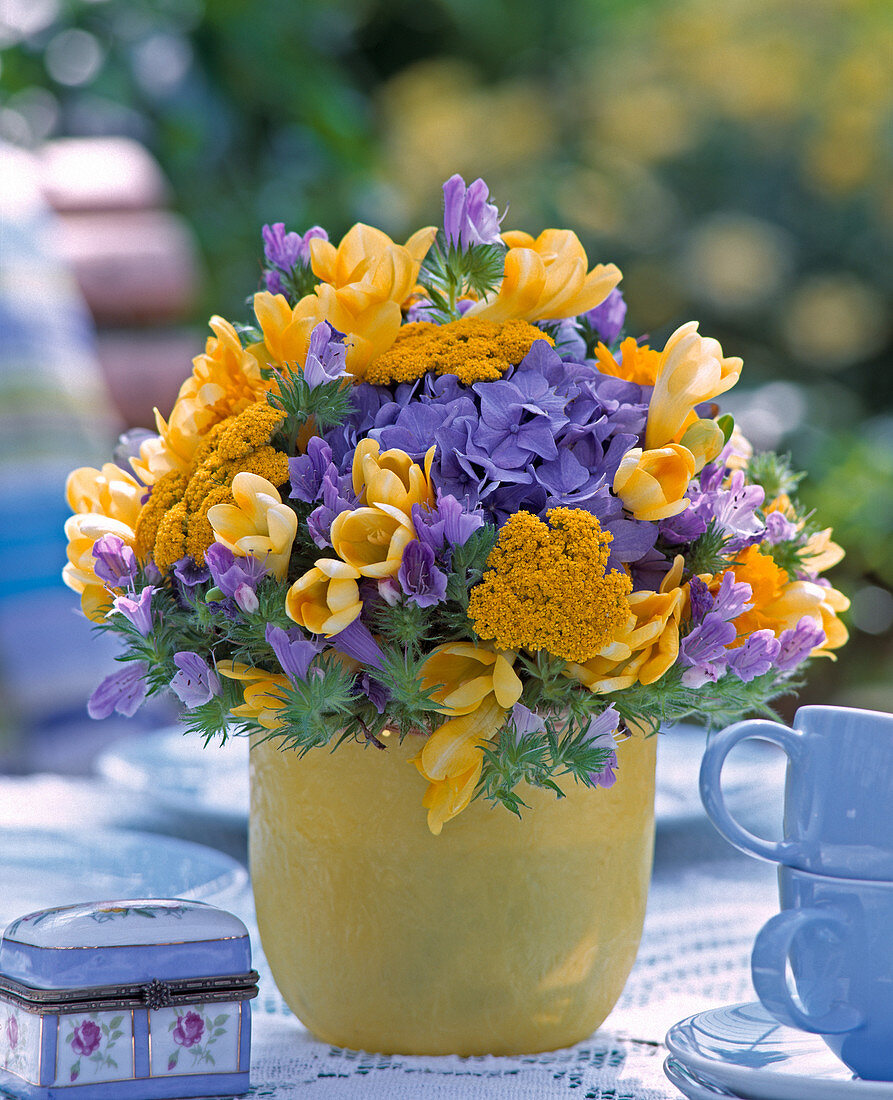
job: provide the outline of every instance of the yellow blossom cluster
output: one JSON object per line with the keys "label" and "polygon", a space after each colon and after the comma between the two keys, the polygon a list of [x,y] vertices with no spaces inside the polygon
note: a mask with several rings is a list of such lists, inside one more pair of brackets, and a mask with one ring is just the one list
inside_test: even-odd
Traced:
{"label": "yellow blossom cluster", "polygon": [[606,572],[612,534],[602,531],[596,517],[582,509],[554,508],[547,513],[551,528],[529,512],[518,512],[507,520],[489,557],[483,581],[472,592],[467,612],[478,634],[502,649],[541,649],[572,662],[585,662],[611,641],[628,616],[631,583],[627,575],[616,571]]}
{"label": "yellow blossom cluster", "polygon": [[218,422],[206,433],[194,454],[194,466],[184,471],[172,470],[159,479],[139,517],[136,529],[136,552],[143,559],[151,557],[162,572],[186,554],[202,565],[205,551],[216,539],[207,516],[213,506],[233,503],[232,481],[241,471],[255,474],[278,486],[288,482],[288,457],[272,447],[269,441],[285,415],[263,400],[250,405],[240,413]]}
{"label": "yellow blossom cluster", "polygon": [[420,378],[427,372],[456,375],[465,385],[500,379],[510,367],[519,364],[535,341],[541,339],[553,345],[554,341],[541,330],[523,320],[513,319],[503,322],[488,321],[476,318],[465,318],[441,325],[420,321],[404,325],[391,348],[371,364],[366,373],[365,381],[376,384],[411,381]]}

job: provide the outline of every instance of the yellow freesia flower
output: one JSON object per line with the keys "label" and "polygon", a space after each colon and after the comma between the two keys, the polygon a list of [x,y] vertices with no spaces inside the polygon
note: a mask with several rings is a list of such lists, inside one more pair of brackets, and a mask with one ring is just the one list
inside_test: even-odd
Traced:
{"label": "yellow freesia flower", "polygon": [[344,629],[360,615],[362,608],[357,581],[361,574],[358,570],[343,561],[331,559],[318,559],[313,567],[292,584],[286,596],[286,611],[289,617],[312,633],[324,635],[330,637]]}
{"label": "yellow freesia flower", "polygon": [[118,536],[130,547],[135,546],[135,530],[146,488],[114,463],[105,463],[101,469],[82,467],[73,471],[66,481],[66,498],[74,513],[65,523],[65,532],[68,540],[66,564],[63,568],[62,579],[67,586],[81,595],[81,605],[84,615],[92,621],[101,621],[111,604],[111,597],[105,585],[94,573],[95,558],[91,552],[97,540],[107,534]]}
{"label": "yellow freesia flower", "polygon": [[278,490],[266,478],[247,472],[240,472],[233,478],[231,489],[236,505],[218,504],[208,509],[207,516],[217,540],[239,557],[251,556],[262,560],[269,571],[279,580],[285,579],[293,543],[297,533],[297,517],[294,511],[282,502]]}
{"label": "yellow freesia flower", "polygon": [[385,301],[392,301],[402,304],[411,294],[418,278],[419,269],[436,235],[436,227],[426,227],[413,234],[404,246],[397,245],[383,231],[358,222],[348,232],[336,248],[331,242],[318,238],[310,241],[311,267],[321,281],[342,292],[339,298],[343,305],[355,314],[360,314],[371,305]]}
{"label": "yellow freesia flower", "polygon": [[715,420],[709,419],[697,419],[683,433],[680,443],[691,452],[695,460],[695,473],[700,472],[704,466],[718,457],[724,446],[724,433]]}
{"label": "yellow freesia flower", "polygon": [[687,448],[677,443],[654,449],[632,448],[625,454],[615,475],[612,489],[636,520],[655,521],[677,515],[687,509],[691,502],[683,496],[696,470],[696,459]]}
{"label": "yellow freesia flower", "polygon": [[385,506],[398,510],[409,519],[413,504],[433,506],[434,494],[430,473],[436,448],[432,446],[426,454],[424,470],[414,462],[408,454],[398,449],[391,449],[381,453],[377,440],[366,438],[359,442],[354,453],[352,468],[352,480],[354,493],[361,502],[369,506]]}
{"label": "yellow freesia flower", "polygon": [[163,475],[172,471],[183,473],[191,468],[196,450],[204,435],[218,422],[243,411],[266,393],[275,384],[262,378],[258,361],[247,349],[243,349],[237,333],[229,322],[215,315],[209,322],[214,334],[207,339],[205,352],[193,358],[193,373],[182,385],[173,409],[167,421],[155,409],[156,425],[160,437],[143,442],[138,458],[131,459],[131,466],[145,484],[155,484]]}
{"label": "yellow freesia flower", "polygon": [[218,662],[216,668],[218,673],[230,679],[244,681],[243,694],[244,703],[231,709],[230,713],[235,717],[250,719],[271,730],[282,728],[285,723],[278,717],[285,702],[283,691],[291,686],[287,677],[280,674],[272,674],[240,662],[225,660]]}
{"label": "yellow freesia flower", "polygon": [[310,241],[312,269],[322,282],[292,308],[283,296],[262,292],[255,295],[254,304],[267,351],[274,361],[304,363],[312,328],[324,319],[346,336],[346,369],[359,380],[370,362],[393,344],[402,323],[401,305],[413,292],[421,263],[436,235],[435,226],[420,230],[403,245],[396,244],[380,230],[358,223],[345,236],[337,248],[328,241],[317,239]]}
{"label": "yellow freesia flower", "polygon": [[455,642],[436,647],[422,665],[420,679],[422,687],[430,691],[433,699],[439,703],[442,713],[454,716],[467,715],[478,709],[491,694],[502,709],[509,709],[521,696],[522,684],[512,666],[515,658],[515,653],[498,651],[489,647],[471,643]]}
{"label": "yellow freesia flower", "polygon": [[837,564],[845,557],[845,550],[831,539],[833,529],[829,527],[819,532],[814,533],[798,553],[804,567],[808,572],[817,574],[823,572]]}
{"label": "yellow freesia flower", "polygon": [[404,548],[417,537],[414,526],[405,514],[386,505],[375,507],[362,507],[340,513],[331,524],[330,540],[335,551],[341,558],[363,576],[382,578],[396,575],[401,566]]}
{"label": "yellow freesia flower", "polygon": [[568,230],[546,229],[536,238],[522,231],[505,232],[502,236],[507,246],[504,277],[498,290],[471,307],[465,315],[496,321],[518,318],[530,321],[560,319],[575,316],[598,306],[618,284],[623,276],[615,264],[600,264],[587,273],[588,257],[576,234]]}
{"label": "yellow freesia flower", "polygon": [[738,357],[724,357],[721,346],[715,339],[702,337],[697,330],[697,322],[689,322],[677,329],[669,338],[662,353],[660,366],[648,410],[645,445],[649,450],[679,439],[681,434],[696,418],[693,411],[696,406],[727,391],[737,382],[744,362]]}
{"label": "yellow freesia flower", "polygon": [[640,345],[634,336],[624,338],[620,346],[620,361],[615,358],[605,344],[600,342],[594,351],[598,369],[602,373],[621,378],[642,386],[653,386],[657,375],[661,359],[661,353],[646,344]]}
{"label": "yellow freesia flower", "polygon": [[585,664],[568,664],[565,674],[575,678],[596,693],[602,693],[623,690],[638,682],[647,685],[658,681],[677,660],[679,649],[679,623],[686,604],[686,590],[680,586],[684,564],[684,558],[679,554],[657,592],[648,590],[633,592],[629,597],[630,615],[624,627],[611,642]]}
{"label": "yellow freesia flower", "polygon": [[449,821],[467,807],[479,780],[483,764],[482,746],[497,732],[505,720],[506,711],[491,694],[475,711],[446,721],[430,736],[414,762],[419,772],[429,783],[421,804],[428,810],[427,821],[432,834],[439,835],[445,822]]}

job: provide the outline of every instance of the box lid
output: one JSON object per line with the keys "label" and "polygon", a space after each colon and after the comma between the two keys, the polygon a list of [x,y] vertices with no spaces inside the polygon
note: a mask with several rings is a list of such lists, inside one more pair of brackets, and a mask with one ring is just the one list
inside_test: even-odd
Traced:
{"label": "box lid", "polygon": [[248,975],[251,968],[251,949],[246,927],[235,915],[202,902],[177,899],[141,899],[87,903],[46,909],[17,918],[6,928],[0,941],[0,976],[39,990],[66,990],[206,978],[229,978]]}

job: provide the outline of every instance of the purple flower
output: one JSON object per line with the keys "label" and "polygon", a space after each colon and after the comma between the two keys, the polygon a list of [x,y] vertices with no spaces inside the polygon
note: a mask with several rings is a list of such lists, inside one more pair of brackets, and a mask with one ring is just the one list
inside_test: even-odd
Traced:
{"label": "purple flower", "polygon": [[368,629],[358,618],[348,625],[345,629],[329,638],[328,642],[336,649],[364,665],[380,669],[384,667],[384,654]]}
{"label": "purple flower", "polygon": [[188,1048],[198,1043],[204,1033],[204,1022],[201,1015],[193,1011],[189,1011],[183,1016],[178,1016],[172,1035],[174,1042],[183,1047]]}
{"label": "purple flower", "polygon": [[307,453],[288,459],[291,488],[290,498],[312,503],[320,499],[322,494],[323,476],[331,469],[332,476],[337,478],[338,473],[332,462],[332,452],[328,443],[320,437],[314,436],[308,442]]}
{"label": "purple flower", "polygon": [[519,702],[513,705],[510,717],[511,727],[518,742],[524,737],[530,734],[537,734],[545,732],[546,727],[543,719],[524,705]]}
{"label": "purple flower", "polygon": [[173,570],[174,575],[183,586],[191,588],[208,581],[211,575],[208,567],[198,565],[193,558],[186,556],[174,563]]}
{"label": "purple flower", "polygon": [[240,610],[246,614],[254,614],[259,610],[260,604],[254,588],[246,582],[242,582],[236,589],[232,597],[235,604]]}
{"label": "purple flower", "polygon": [[489,190],[485,182],[479,178],[467,187],[461,175],[455,174],[443,184],[444,208],[444,230],[448,245],[466,251],[474,245],[502,244],[499,234],[500,220],[497,207],[489,202]]}
{"label": "purple flower", "polygon": [[808,657],[813,649],[823,643],[827,639],[824,631],[810,616],[803,616],[794,628],[783,631],[779,637],[779,650],[775,663],[778,669],[785,672],[790,671]]}
{"label": "purple flower", "polygon": [[134,550],[119,537],[109,533],[100,537],[93,545],[92,554],[95,559],[94,572],[99,579],[114,588],[132,586],[137,574],[137,564]]}
{"label": "purple flower", "polygon": [[752,595],[751,586],[745,582],[736,582],[734,572],[728,571],[723,575],[720,587],[715,597],[713,612],[727,621],[738,617],[753,606],[750,602]]}
{"label": "purple flower", "polygon": [[726,670],[728,663],[728,646],[737,638],[737,630],[733,623],[725,621],[717,614],[708,614],[700,625],[696,626],[680,643],[679,659],[682,666],[688,668],[683,674],[682,680],[686,687],[696,687],[708,681],[715,682]]}
{"label": "purple flower", "polygon": [[70,1045],[78,1057],[91,1055],[100,1044],[102,1033],[98,1024],[88,1019],[83,1021],[76,1027]]}
{"label": "purple flower", "polygon": [[186,707],[190,709],[204,704],[221,693],[221,684],[217,674],[200,655],[192,651],[177,651],[172,659],[179,670],[170,682],[170,687]]}
{"label": "purple flower", "polygon": [[609,706],[599,715],[592,719],[586,732],[586,739],[592,747],[609,749],[609,756],[599,772],[590,773],[589,780],[593,786],[610,787],[616,782],[617,759],[614,735],[619,726],[619,714],[613,706]]}
{"label": "purple flower", "polygon": [[431,607],[445,600],[447,585],[447,575],[435,565],[435,555],[432,548],[416,539],[407,544],[403,552],[402,562],[397,575],[400,585],[411,601],[422,607]]}
{"label": "purple flower", "polygon": [[275,295],[284,293],[281,274],[277,268],[271,268],[264,271],[265,288],[268,292]]}
{"label": "purple flower", "polygon": [[262,231],[265,259],[271,264],[287,273],[300,262],[304,266],[308,266],[310,259],[309,241],[315,238],[329,240],[325,230],[317,226],[311,228],[302,236],[296,232],[285,232],[284,223],[275,223],[271,225],[264,225]]}
{"label": "purple flower", "polygon": [[690,580],[690,597],[691,619],[694,624],[700,624],[708,612],[714,608],[714,599],[705,582],[695,575]]}
{"label": "purple flower", "polygon": [[345,363],[346,345],[333,337],[333,328],[324,321],[316,325],[312,331],[303,372],[304,379],[311,389],[325,383],[331,382],[347,375]]}
{"label": "purple flower", "polygon": [[147,685],[145,679],[148,669],[147,663],[143,661],[127,662],[125,669],[107,676],[93,693],[88,701],[87,708],[90,717],[96,719],[105,719],[114,711],[126,717],[132,717],[145,699],[147,692]]}
{"label": "purple flower", "polygon": [[766,673],[773,667],[780,650],[780,643],[771,630],[763,629],[751,633],[743,646],[731,651],[729,657],[729,668],[742,682],[748,682]]}
{"label": "purple flower", "polygon": [[265,629],[265,639],[273,649],[285,674],[293,683],[306,680],[311,662],[321,652],[322,644],[307,639],[299,627],[292,628],[287,631],[270,623]]}
{"label": "purple flower", "polygon": [[358,695],[365,697],[375,708],[379,714],[383,714],[391,697],[387,688],[372,677],[366,671],[355,679],[354,692]]}
{"label": "purple flower", "polygon": [[132,623],[143,637],[147,637],[151,633],[153,625],[153,615],[151,605],[152,598],[157,589],[150,585],[144,588],[136,600],[125,596],[116,597],[113,603],[113,612],[121,613]]}
{"label": "purple flower", "polygon": [[763,502],[766,494],[760,485],[747,485],[743,471],[735,470],[730,477],[727,489],[716,491],[712,501],[712,509],[713,515],[721,530],[732,538],[727,545],[729,550],[738,551],[753,543],[761,540],[765,527],[762,521],[756,516],[755,511]]}
{"label": "purple flower", "polygon": [[317,546],[324,548],[331,545],[329,537],[332,523],[337,515],[352,508],[357,502],[352,490],[350,475],[339,476],[334,465],[330,465],[322,479],[322,503],[308,517],[307,522],[308,530]]}
{"label": "purple flower", "polygon": [[237,557],[227,547],[215,542],[205,551],[205,559],[215,585],[226,598],[234,598],[241,585],[247,585],[253,592],[268,571],[262,561],[251,556]]}
{"label": "purple flower", "polygon": [[582,315],[594,331],[605,344],[610,345],[616,341],[622,331],[627,311],[627,305],[620,290],[615,287],[601,304]]}
{"label": "purple flower", "polygon": [[797,533],[797,525],[785,517],[782,512],[775,510],[769,512],[766,517],[766,527],[764,539],[772,545],[793,540]]}
{"label": "purple flower", "polygon": [[419,542],[428,547],[436,554],[445,548],[464,545],[475,531],[484,526],[484,518],[479,510],[469,511],[451,494],[444,494],[438,488],[436,504],[433,508],[423,507],[417,504],[412,506],[412,517]]}

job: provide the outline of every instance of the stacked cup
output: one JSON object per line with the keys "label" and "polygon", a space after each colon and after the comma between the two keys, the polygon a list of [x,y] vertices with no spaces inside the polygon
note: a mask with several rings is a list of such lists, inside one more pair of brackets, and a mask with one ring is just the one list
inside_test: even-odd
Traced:
{"label": "stacked cup", "polygon": [[[893,1081],[893,714],[830,706],[804,706],[797,711],[792,729],[768,720],[740,721],[709,740],[700,772],[701,798],[714,825],[731,844],[748,854],[778,863],[780,911],[758,933],[752,954],[752,978],[763,1007],[781,1023],[821,1035],[830,1049],[859,1077],[870,1080]],[[728,752],[748,737],[769,740],[788,754],[783,840],[775,842],[752,835],[730,816],[721,793],[721,771]],[[787,984],[788,963],[793,976],[796,997]]]}

